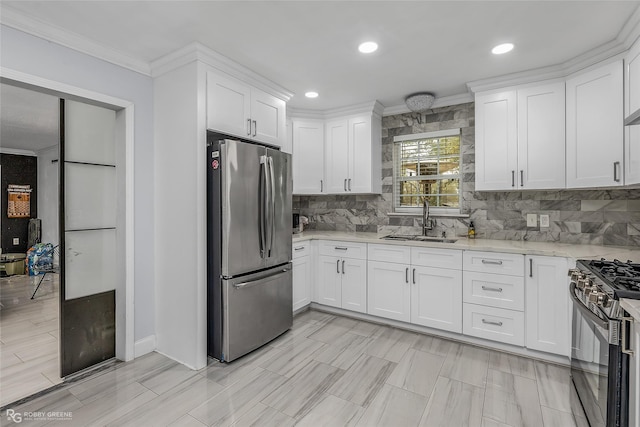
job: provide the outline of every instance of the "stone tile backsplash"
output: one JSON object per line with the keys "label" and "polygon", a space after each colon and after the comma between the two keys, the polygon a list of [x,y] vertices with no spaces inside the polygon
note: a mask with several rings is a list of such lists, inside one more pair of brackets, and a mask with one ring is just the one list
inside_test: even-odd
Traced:
{"label": "stone tile backsplash", "polygon": [[[474,103],[469,103],[430,110],[426,113],[411,113],[382,117],[382,195],[293,196],[293,210],[310,218],[309,229],[389,233],[420,233],[421,217],[392,214],[393,180],[392,149],[394,136],[455,128],[461,128],[462,182],[462,213],[468,217],[457,218],[432,216],[436,221],[436,226],[427,233],[433,236],[466,236],[469,222],[473,220],[478,238],[509,240],[549,241],[566,243],[633,246],[640,245],[640,189],[631,189],[482,192],[475,191],[475,156]],[[526,227],[527,213],[550,215],[550,228]]]}

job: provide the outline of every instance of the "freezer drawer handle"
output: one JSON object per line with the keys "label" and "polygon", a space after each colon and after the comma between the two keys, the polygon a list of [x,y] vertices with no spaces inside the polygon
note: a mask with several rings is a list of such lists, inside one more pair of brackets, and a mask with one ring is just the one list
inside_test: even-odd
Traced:
{"label": "freezer drawer handle", "polygon": [[503,322],[497,321],[493,321],[487,320],[483,318],[482,321],[482,323],[487,324],[498,326],[500,327],[503,326]]}
{"label": "freezer drawer handle", "polygon": [[240,289],[257,285],[265,279],[267,278],[274,277],[284,274],[290,270],[290,267],[286,267],[288,268],[283,268],[280,272],[271,275],[265,276],[255,280],[234,284],[234,288]]}
{"label": "freezer drawer handle", "polygon": [[482,259],[481,263],[482,262],[484,264],[501,265],[504,263],[500,260],[488,260]]}
{"label": "freezer drawer handle", "polygon": [[481,288],[486,291],[502,292],[504,290],[501,288],[488,287],[483,285],[482,285]]}

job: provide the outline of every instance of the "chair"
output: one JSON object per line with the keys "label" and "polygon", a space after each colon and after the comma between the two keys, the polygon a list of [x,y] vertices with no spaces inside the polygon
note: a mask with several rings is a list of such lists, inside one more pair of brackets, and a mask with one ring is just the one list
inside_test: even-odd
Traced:
{"label": "chair", "polygon": [[56,245],[39,256],[33,267],[33,271],[38,275],[41,275],[38,283],[30,299],[34,299],[36,294],[44,279],[48,273],[59,273],[59,264],[60,254],[59,245]]}

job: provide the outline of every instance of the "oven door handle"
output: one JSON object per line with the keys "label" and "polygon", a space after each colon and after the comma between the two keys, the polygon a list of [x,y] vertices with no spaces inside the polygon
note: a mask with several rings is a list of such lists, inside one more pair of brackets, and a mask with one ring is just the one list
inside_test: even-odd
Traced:
{"label": "oven door handle", "polygon": [[609,330],[609,322],[602,319],[588,309],[583,303],[575,294],[576,285],[575,282],[571,282],[570,287],[570,295],[574,303],[581,312],[585,316],[592,322],[601,328],[605,330]]}

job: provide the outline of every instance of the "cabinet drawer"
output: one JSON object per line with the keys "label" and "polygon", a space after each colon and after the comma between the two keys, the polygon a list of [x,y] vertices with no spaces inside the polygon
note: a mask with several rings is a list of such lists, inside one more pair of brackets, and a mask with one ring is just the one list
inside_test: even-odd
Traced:
{"label": "cabinet drawer", "polygon": [[411,247],[411,264],[415,266],[420,266],[453,269],[462,269],[462,251],[458,250],[430,248]]}
{"label": "cabinet drawer", "polygon": [[465,271],[463,277],[463,296],[464,302],[506,309],[524,311],[524,278],[522,277],[485,273],[471,272]]}
{"label": "cabinet drawer", "polygon": [[464,251],[463,259],[464,271],[473,271],[485,273],[493,273],[520,276],[524,276],[524,255],[518,254],[511,254],[488,252],[468,251]]}
{"label": "cabinet drawer", "polygon": [[519,346],[524,346],[524,314],[523,312],[483,306],[474,304],[463,303],[463,334]]}
{"label": "cabinet drawer", "polygon": [[292,258],[295,259],[305,256],[309,255],[311,251],[310,241],[304,241],[306,242],[293,243],[292,248]]}
{"label": "cabinet drawer", "polygon": [[408,264],[411,256],[411,248],[406,246],[378,244],[368,244],[368,261],[376,261],[396,263]]}
{"label": "cabinet drawer", "polygon": [[366,259],[367,255],[367,244],[365,243],[346,242],[338,241],[320,241],[319,251],[320,255],[338,256],[338,257],[362,259]]}

